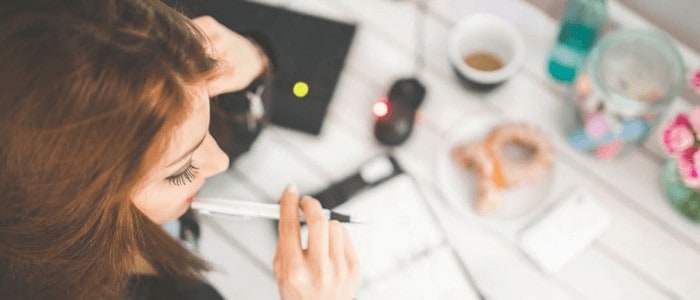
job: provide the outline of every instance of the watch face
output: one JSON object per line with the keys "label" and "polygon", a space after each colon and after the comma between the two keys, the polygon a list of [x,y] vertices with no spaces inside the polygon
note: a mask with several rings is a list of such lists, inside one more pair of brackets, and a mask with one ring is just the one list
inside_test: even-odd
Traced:
{"label": "watch face", "polygon": [[224,94],[218,96],[212,99],[211,104],[211,109],[210,132],[219,145],[227,154],[232,162],[242,154],[248,151],[257,137],[268,121],[271,102],[269,88],[267,88],[271,78],[269,76],[255,81],[245,89],[239,92]]}

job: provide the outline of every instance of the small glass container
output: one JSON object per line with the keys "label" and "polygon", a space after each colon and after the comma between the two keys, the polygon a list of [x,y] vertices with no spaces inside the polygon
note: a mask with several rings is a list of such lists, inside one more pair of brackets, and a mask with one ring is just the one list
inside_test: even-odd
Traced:
{"label": "small glass container", "polygon": [[684,67],[680,56],[670,40],[660,33],[647,30],[618,30],[605,35],[591,53],[584,68],[580,71],[570,91],[570,99],[577,111],[577,127],[569,131],[568,140],[571,146],[580,151],[591,153],[601,159],[610,159],[630,146],[644,139],[656,122],[660,114],[679,93],[684,81]]}

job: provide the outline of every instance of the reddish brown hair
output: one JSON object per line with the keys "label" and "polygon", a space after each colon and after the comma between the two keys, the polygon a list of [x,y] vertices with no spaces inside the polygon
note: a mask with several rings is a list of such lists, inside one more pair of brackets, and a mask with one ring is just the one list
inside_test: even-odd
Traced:
{"label": "reddish brown hair", "polygon": [[143,256],[156,270],[161,277],[172,279],[198,279],[206,265],[190,253],[132,205],[131,196],[163,147],[167,136],[188,112],[190,98],[185,89],[187,85],[200,83],[213,73],[215,65],[202,46],[201,37],[187,19],[162,3],[151,0],[81,0],[47,1],[9,0],[0,4],[0,298],[88,299],[121,297],[136,254]]}

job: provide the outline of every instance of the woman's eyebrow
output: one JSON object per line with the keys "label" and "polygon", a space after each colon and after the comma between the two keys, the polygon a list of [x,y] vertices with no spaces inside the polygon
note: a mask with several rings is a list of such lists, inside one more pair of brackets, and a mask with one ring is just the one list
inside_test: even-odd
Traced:
{"label": "woman's eyebrow", "polygon": [[166,168],[170,168],[171,167],[185,158],[202,145],[202,144],[206,138],[207,134],[205,134],[203,138],[195,145],[177,159],[172,162],[166,166]]}

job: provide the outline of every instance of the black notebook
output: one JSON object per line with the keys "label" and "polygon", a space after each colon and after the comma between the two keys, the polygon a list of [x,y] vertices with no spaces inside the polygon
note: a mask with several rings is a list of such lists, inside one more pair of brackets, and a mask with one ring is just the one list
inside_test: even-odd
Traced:
{"label": "black notebook", "polygon": [[[355,25],[339,22],[291,11],[281,8],[243,1],[227,0],[170,0],[177,7],[184,8],[190,17],[201,15],[211,15],[221,23],[238,33],[262,36],[266,39],[268,51],[275,66],[272,88],[272,103],[270,118],[273,123],[312,134],[319,134],[340,73],[343,68],[346,56],[355,31]],[[308,93],[303,99],[294,95],[293,88],[296,82],[305,82],[308,86]]]}

